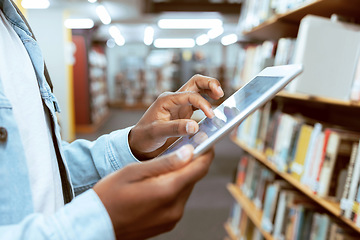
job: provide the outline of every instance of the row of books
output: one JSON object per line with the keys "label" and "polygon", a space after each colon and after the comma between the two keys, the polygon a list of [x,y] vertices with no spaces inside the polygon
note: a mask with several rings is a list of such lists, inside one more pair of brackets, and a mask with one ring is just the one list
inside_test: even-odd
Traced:
{"label": "row of books", "polygon": [[342,129],[330,127],[318,122],[310,124],[309,121],[299,116],[294,116],[277,111],[271,111],[271,101],[261,109],[255,112],[246,119],[237,129],[237,138],[246,145],[263,153],[269,161],[275,165],[279,171],[288,173],[294,178],[320,196],[340,203],[343,210],[343,215],[355,222],[360,228],[360,218],[356,218],[359,210],[360,196],[360,156],[359,145],[360,133]]}
{"label": "row of books", "polygon": [[253,223],[249,218],[248,216],[239,203],[235,202],[232,207],[228,220],[229,225],[231,229],[232,235],[237,238],[235,239],[257,240],[264,240],[264,238],[259,230]]}
{"label": "row of books", "polygon": [[[289,183],[284,180],[277,179],[273,173],[262,165],[251,156],[244,154],[239,162],[235,182],[245,196],[253,201],[255,207],[262,210],[261,228],[265,231],[270,233],[276,239],[315,239],[319,240],[324,239],[355,239],[359,238],[359,234],[350,229],[337,219],[325,213],[324,210],[311,200],[293,188]],[[243,212],[240,206],[235,204],[230,214],[230,222],[233,230],[237,225],[243,235],[249,232],[245,230]],[[259,237],[257,233],[251,236]]]}
{"label": "row of books", "polygon": [[259,25],[273,16],[277,14],[282,14],[286,13],[291,10],[296,9],[309,3],[314,0],[246,0],[243,4],[242,10],[239,21],[241,27],[240,30],[243,31],[250,31],[255,27]]}
{"label": "row of books", "polygon": [[290,63],[292,58],[295,46],[296,39],[292,38],[282,38],[277,41],[264,41],[263,43],[251,44],[246,45],[243,49],[239,51],[238,64],[239,67],[236,70],[233,82],[234,82],[233,87],[234,89],[238,89],[249,81],[259,72],[266,67],[277,65],[285,65]]}

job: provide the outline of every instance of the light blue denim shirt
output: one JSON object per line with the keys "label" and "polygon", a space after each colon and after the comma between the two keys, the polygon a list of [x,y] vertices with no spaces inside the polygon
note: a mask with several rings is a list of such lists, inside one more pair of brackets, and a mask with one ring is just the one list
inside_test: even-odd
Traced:
{"label": "light blue denim shirt", "polygon": [[[4,94],[0,78],[0,239],[34,239],[38,240],[45,239],[115,239],[114,233],[111,221],[105,208],[96,194],[91,188],[99,179],[133,162],[138,162],[131,152],[128,143],[128,135],[131,128],[116,131],[101,137],[95,141],[77,140],[70,144],[61,141],[60,133],[55,112],[59,112],[58,104],[44,76],[44,61],[38,45],[25,23],[9,0],[0,0],[0,8],[11,25],[23,43],[33,64],[36,74],[42,99],[50,113],[51,120],[54,124],[57,145],[61,156],[59,160],[64,162],[68,178],[75,195],[81,194],[51,216],[46,216],[34,212],[27,165],[24,150],[20,138],[19,131],[12,112],[12,106]],[[21,70],[21,59],[19,59],[19,70]],[[0,69],[1,72],[7,69]]]}

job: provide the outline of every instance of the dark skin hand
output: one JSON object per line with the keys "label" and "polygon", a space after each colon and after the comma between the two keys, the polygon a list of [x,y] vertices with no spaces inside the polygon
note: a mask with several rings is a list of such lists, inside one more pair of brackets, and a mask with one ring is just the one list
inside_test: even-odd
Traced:
{"label": "dark skin hand", "polygon": [[155,157],[163,151],[180,136],[189,135],[196,133],[199,127],[196,121],[190,119],[195,109],[201,109],[207,117],[212,118],[214,115],[210,103],[201,96],[201,94],[206,94],[210,97],[216,100],[220,98],[224,95],[223,91],[218,80],[208,77],[200,75],[195,75],[183,86],[176,93],[162,93],[159,97],[149,108],[136,125],[134,126],[129,135],[129,144],[134,156],[141,160],[147,160]]}
{"label": "dark skin hand", "polygon": [[[131,164],[99,181],[93,188],[106,208],[112,222],[116,237],[123,240],[134,239],[145,239],[170,230],[175,226],[182,216],[186,202],[196,182],[206,175],[214,155],[213,149],[193,160],[193,149],[192,145],[187,145],[172,153],[140,164]],[[190,119],[195,109],[200,109],[210,118],[215,117],[210,104],[199,94],[206,94],[214,99],[218,99],[224,95],[219,83],[216,79],[199,75],[195,75],[182,87],[176,93],[164,93],[153,103],[140,120],[131,130],[129,136],[129,144],[132,152],[139,160],[147,160],[155,157],[169,146],[177,137],[196,133],[199,127],[196,121]]]}
{"label": "dark skin hand", "polygon": [[213,149],[191,162],[194,147],[187,145],[172,153],[141,164],[131,164],[101,180],[93,188],[103,203],[108,212],[112,222],[116,237],[118,239],[126,240],[131,239],[145,239],[173,229],[182,216],[186,202],[196,182],[206,175],[213,158]]}

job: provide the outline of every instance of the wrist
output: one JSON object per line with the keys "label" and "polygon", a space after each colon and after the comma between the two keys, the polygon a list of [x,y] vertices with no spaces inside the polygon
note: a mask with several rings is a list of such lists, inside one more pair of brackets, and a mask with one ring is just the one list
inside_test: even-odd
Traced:
{"label": "wrist", "polygon": [[128,135],[128,141],[130,149],[130,150],[135,157],[139,160],[144,160],[144,157],[142,152],[138,150],[138,146],[139,140],[135,138],[136,134],[134,134],[136,131],[136,127],[135,127],[131,129]]}

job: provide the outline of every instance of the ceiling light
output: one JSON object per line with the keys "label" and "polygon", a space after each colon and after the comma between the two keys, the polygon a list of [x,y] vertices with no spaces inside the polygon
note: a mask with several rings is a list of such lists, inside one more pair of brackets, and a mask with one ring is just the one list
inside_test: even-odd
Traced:
{"label": "ceiling light", "polygon": [[208,29],[222,26],[223,22],[219,19],[162,19],[158,21],[158,26],[163,29]]}
{"label": "ceiling light", "polygon": [[219,36],[224,32],[224,28],[221,26],[219,27],[213,28],[208,31],[207,35],[208,35],[210,39],[213,39]]}
{"label": "ceiling light", "polygon": [[236,34],[230,34],[225,36],[221,39],[221,43],[226,46],[227,45],[233,44],[233,43],[237,42],[238,38]]}
{"label": "ceiling light", "polygon": [[97,2],[97,0],[88,0],[88,2],[93,3]]}
{"label": "ceiling light", "polygon": [[196,38],[196,44],[200,46],[201,46],[209,42],[209,38],[208,35],[204,34],[201,35]]}
{"label": "ceiling light", "polygon": [[22,0],[21,4],[23,8],[28,9],[45,9],[49,7],[50,6],[50,2],[47,0]]}
{"label": "ceiling light", "polygon": [[64,23],[65,27],[69,29],[89,29],[93,27],[94,25],[94,24],[93,20],[87,18],[85,19],[66,19]]}
{"label": "ceiling light", "polygon": [[102,23],[106,25],[111,23],[111,18],[107,10],[106,9],[103,5],[100,5],[96,7],[96,12]]}
{"label": "ceiling light", "polygon": [[149,27],[146,27],[144,34],[144,43],[149,46],[150,45],[153,43],[154,34],[154,30],[151,26],[147,26]]}
{"label": "ceiling light", "polygon": [[114,39],[110,38],[112,39],[108,39],[106,43],[107,47],[111,48],[115,47],[116,44]]}
{"label": "ceiling light", "polygon": [[111,36],[115,41],[115,43],[119,46],[123,46],[125,44],[125,40],[120,31],[116,26],[112,26],[109,28],[109,32]]}
{"label": "ceiling light", "polygon": [[154,46],[157,48],[191,48],[195,46],[195,42],[194,39],[190,38],[181,38],[175,39],[177,38],[173,38],[171,39],[156,39],[154,42]]}

